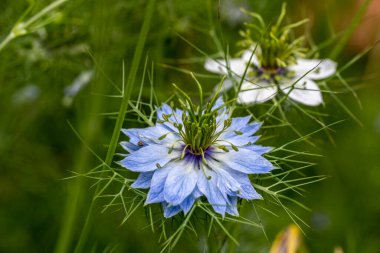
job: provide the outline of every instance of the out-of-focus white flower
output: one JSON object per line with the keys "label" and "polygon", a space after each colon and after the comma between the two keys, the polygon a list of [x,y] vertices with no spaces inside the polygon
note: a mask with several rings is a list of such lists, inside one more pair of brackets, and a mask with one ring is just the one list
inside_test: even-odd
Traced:
{"label": "out-of-focus white flower", "polygon": [[248,2],[246,1],[241,2],[243,1],[229,0],[231,1],[225,1],[221,4],[221,8],[220,8],[222,19],[225,18],[230,25],[232,26],[236,26],[244,22],[248,21],[248,17],[244,15],[242,15],[241,8],[248,8],[249,6]]}
{"label": "out-of-focus white flower", "polygon": [[229,77],[223,85],[222,90],[227,90],[235,85],[239,88],[237,97],[238,103],[247,104],[262,103],[272,98],[277,94],[282,94],[295,101],[310,106],[317,106],[323,103],[321,91],[315,80],[319,80],[332,76],[336,71],[337,65],[334,61],[327,59],[322,60],[316,59],[305,59],[307,50],[303,45],[306,37],[290,38],[291,30],[307,22],[307,18],[292,24],[282,25],[286,12],[286,4],[284,3],[277,21],[271,24],[266,24],[260,14],[243,10],[244,13],[253,18],[257,22],[251,23],[246,23],[246,30],[240,31],[240,35],[244,38],[237,44],[243,48],[242,57],[225,60],[221,59],[210,59],[206,61],[205,67],[208,71],[225,75]]}
{"label": "out-of-focus white flower", "polygon": [[[262,66],[259,61],[257,56],[251,50],[247,50],[241,58],[235,58],[231,59],[227,62],[221,59],[208,59],[205,64],[205,67],[208,71],[225,75],[230,72],[233,79],[237,80],[238,84],[243,77],[244,79],[238,97],[238,102],[242,104],[247,104],[262,103],[274,97],[279,92],[283,93],[293,100],[300,103],[311,106],[317,106],[323,103],[322,95],[319,86],[313,81],[329,77],[335,73],[337,65],[334,61],[327,59],[322,60],[316,59],[304,59],[300,58],[296,59],[296,63],[285,67],[270,67]],[[232,80],[226,80],[223,89],[226,90],[232,87]],[[247,70],[245,77],[244,75],[246,68]]]}
{"label": "out-of-focus white flower", "polygon": [[91,80],[93,76],[93,72],[92,70],[88,70],[80,73],[78,77],[74,80],[72,84],[66,87],[65,86],[64,92],[65,94],[62,101],[63,105],[67,107],[70,107],[75,97]]}

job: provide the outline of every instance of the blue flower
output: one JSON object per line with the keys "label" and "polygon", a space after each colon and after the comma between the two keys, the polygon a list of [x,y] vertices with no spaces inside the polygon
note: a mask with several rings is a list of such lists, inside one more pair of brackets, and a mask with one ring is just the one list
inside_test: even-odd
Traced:
{"label": "blue flower", "polygon": [[131,187],[142,189],[149,189],[145,204],[162,203],[165,218],[168,218],[182,211],[186,214],[198,199],[204,196],[216,212],[223,216],[227,213],[238,216],[237,203],[238,198],[249,200],[262,198],[252,186],[248,174],[257,174],[268,173],[274,166],[266,159],[262,155],[272,149],[254,144],[259,136],[252,136],[260,127],[261,123],[249,123],[251,116],[234,118],[230,119],[221,99],[217,99],[214,104],[209,103],[206,109],[197,114],[192,110],[173,109],[165,103],[157,111],[157,122],[155,126],[139,129],[122,129],[123,133],[129,137],[129,141],[121,142],[122,147],[130,153],[119,163],[129,170],[141,173]]}

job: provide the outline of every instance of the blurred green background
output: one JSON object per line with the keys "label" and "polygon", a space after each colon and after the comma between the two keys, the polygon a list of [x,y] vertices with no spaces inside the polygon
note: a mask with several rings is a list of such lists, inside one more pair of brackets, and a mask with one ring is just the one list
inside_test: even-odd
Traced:
{"label": "blurred green background", "polygon": [[[118,111],[120,99],[104,95],[120,95],[114,85],[121,87],[123,66],[128,74],[148,1],[134,0],[70,0],[55,11],[56,17],[47,25],[38,29],[34,33],[15,39],[0,52],[0,252],[55,252],[63,227],[70,219],[65,216],[68,196],[72,198],[69,202],[77,208],[79,216],[72,220],[74,229],[68,234],[72,241],[66,251],[72,252],[86,218],[90,201],[93,195],[92,180],[81,179],[62,180],[73,175],[72,171],[87,172],[99,163],[88,151],[69,126],[69,121],[94,151],[103,159],[112,134],[115,117],[105,114]],[[377,198],[380,191],[380,80],[377,75],[380,58],[380,47],[376,47],[342,74],[357,92],[362,104],[361,109],[350,92],[337,95],[362,122],[362,127],[349,117],[345,111],[330,98],[326,98],[326,108],[321,110],[330,115],[329,122],[345,119],[342,123],[334,125],[331,142],[323,132],[313,137],[317,147],[305,145],[305,149],[324,155],[316,160],[317,165],[306,173],[330,176],[327,180],[306,187],[307,191],[300,201],[311,208],[311,212],[296,208],[295,210],[311,227],[306,229],[305,243],[310,252],[342,252],[380,252],[380,202]],[[154,66],[154,85],[159,102],[168,99],[173,90],[170,84],[174,82],[189,92],[195,92],[193,82],[188,75],[172,68],[186,69],[201,74],[208,74],[203,68],[204,56],[180,38],[182,36],[210,55],[218,53],[210,34],[214,26],[218,37],[227,45],[232,55],[238,51],[235,44],[239,38],[238,33],[246,19],[239,11],[240,7],[261,13],[268,21],[278,16],[282,1],[277,1],[157,0],[144,51],[143,62],[148,56],[148,67]],[[117,252],[159,252],[158,234],[150,232],[143,208],[122,226],[123,213],[119,211],[101,213],[101,204],[94,206],[94,219],[83,252],[101,252],[113,249]],[[288,1],[288,18],[293,21],[307,17],[311,20],[306,30],[316,44],[329,40],[332,35],[345,30],[363,2],[352,1],[297,1]],[[290,217],[280,212],[279,218],[262,211],[260,216],[267,233],[267,240],[260,229],[242,228],[238,238],[241,244],[235,252],[267,252],[277,233],[291,223]],[[352,36],[337,59],[338,64],[342,65],[379,39],[380,10],[378,1],[373,1],[356,32]],[[0,40],[4,39],[22,14],[28,7],[28,1],[1,0],[0,5]],[[66,90],[79,75],[87,71],[93,73],[90,83],[71,98]],[[194,252],[200,249],[196,238],[185,234],[174,252]],[[205,90],[211,91],[218,79],[201,78]],[[137,96],[143,71],[141,63],[132,97]],[[44,0],[36,2],[29,17],[51,2]],[[327,58],[335,44],[322,48],[320,58]],[[142,98],[149,101],[150,91],[147,79]],[[124,127],[134,124],[127,120],[135,116],[128,114]],[[300,124],[310,119],[302,116],[297,118]]]}

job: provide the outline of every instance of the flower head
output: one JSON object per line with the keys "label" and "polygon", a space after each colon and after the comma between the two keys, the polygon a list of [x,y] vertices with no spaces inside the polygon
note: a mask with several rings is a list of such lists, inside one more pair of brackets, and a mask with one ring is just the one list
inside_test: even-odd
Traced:
{"label": "flower head", "polygon": [[[317,106],[323,103],[322,94],[318,85],[314,80],[320,80],[328,77],[332,75],[336,72],[336,63],[328,59],[321,60],[317,59],[297,59],[295,64],[284,67],[267,68],[262,66],[255,55],[252,51],[246,51],[241,59],[231,59],[228,67],[233,74],[233,78],[240,81],[244,74],[247,67],[247,71],[238,96],[238,102],[244,104],[263,103],[273,98],[276,94],[280,92],[297,102],[310,106]],[[227,66],[220,60],[210,60],[206,60],[205,68],[209,71],[216,73],[227,74]],[[225,80],[224,87],[225,90],[234,86],[230,80]],[[253,54],[251,61],[249,60]]]}
{"label": "flower head", "polygon": [[[285,9],[286,5],[284,4],[280,15],[276,23],[268,28],[259,14],[246,12],[259,21],[258,24],[247,24],[247,30],[240,33],[244,39],[240,41],[240,45],[246,48],[243,52],[241,58],[230,59],[226,65],[225,61],[219,59],[215,60],[210,59],[206,61],[205,67],[208,71],[221,74],[225,74],[232,73],[232,78],[239,81],[245,76],[238,95],[238,102],[243,104],[262,103],[272,98],[278,93],[282,93],[297,102],[311,106],[315,106],[320,105],[323,101],[321,92],[318,85],[313,81],[326,78],[332,75],[336,72],[336,63],[331,60],[304,59],[306,49],[302,45],[304,38],[300,37],[292,41],[289,36],[291,29],[306,22],[308,20],[303,20],[299,22],[282,27],[280,26],[285,15]],[[233,86],[231,80],[226,80],[224,87],[225,90]],[[252,30],[256,37],[252,38]]]}
{"label": "flower head", "polygon": [[207,199],[215,211],[223,216],[227,213],[238,216],[237,205],[238,198],[250,200],[262,198],[252,186],[248,175],[267,173],[274,167],[267,159],[261,156],[272,149],[254,144],[259,136],[252,136],[260,127],[261,123],[249,123],[251,116],[230,119],[222,99],[215,100],[215,98],[203,108],[184,102],[184,110],[175,109],[164,103],[157,111],[157,123],[151,127],[139,129],[123,129],[124,134],[129,137],[129,141],[121,143],[122,147],[130,153],[119,163],[127,169],[141,173],[131,187],[143,189],[149,189],[145,204],[162,203],[165,217],[170,217],[182,211],[186,214],[198,199]]}

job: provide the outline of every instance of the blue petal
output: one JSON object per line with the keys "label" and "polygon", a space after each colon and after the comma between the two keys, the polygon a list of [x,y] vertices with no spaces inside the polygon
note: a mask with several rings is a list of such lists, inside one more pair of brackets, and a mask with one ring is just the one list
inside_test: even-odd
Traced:
{"label": "blue petal", "polygon": [[[242,117],[232,118],[231,126],[230,126],[228,130],[233,131],[238,131],[242,132],[243,135],[249,136],[253,134],[259,130],[262,125],[262,123],[255,122],[251,123],[249,123],[249,121],[251,118],[251,116],[245,116],[247,117]],[[227,135],[231,133],[232,132],[226,132]]]}
{"label": "blue petal", "polygon": [[194,190],[192,194],[193,198],[196,199],[202,196],[203,195],[201,191],[199,190],[197,186],[194,188]]}
{"label": "blue petal", "polygon": [[220,190],[224,197],[224,198],[228,200],[228,196],[238,196],[242,198],[251,200],[252,199],[257,199],[262,197],[255,191],[247,174],[233,170],[229,168],[224,167],[222,164],[211,159],[207,159],[208,166],[213,169],[218,175],[218,185]]}
{"label": "blue petal", "polygon": [[141,148],[141,146],[137,145],[134,144],[126,141],[122,141],[120,144],[124,149],[130,153],[131,153]]}
{"label": "blue petal", "polygon": [[239,216],[239,214],[237,208],[237,197],[231,196],[229,196],[228,199],[228,203],[226,208],[226,212],[230,214],[235,216]]}
{"label": "blue petal", "polygon": [[[173,142],[179,138],[177,131],[179,131],[175,128],[174,130],[165,126],[164,124],[156,124],[156,126],[144,128],[142,128],[122,129],[122,132],[130,138],[129,140],[132,144],[145,146],[146,145],[152,144],[161,143]],[[166,135],[165,139],[159,140],[159,138],[163,136]]]}
{"label": "blue petal", "polygon": [[231,145],[231,143],[236,146],[238,146],[238,147],[247,145],[247,144],[256,142],[260,137],[261,136],[252,136],[238,135],[234,133],[232,133],[231,132],[230,137],[227,137],[222,135],[218,138],[218,142],[226,146]]}
{"label": "blue petal", "polygon": [[241,186],[242,188],[241,192],[236,195],[240,197],[248,200],[258,199],[262,199],[262,196],[258,193],[256,191],[251,184],[244,184]]}
{"label": "blue petal", "polygon": [[[160,107],[162,108],[157,108],[157,119],[160,120],[166,120],[163,118],[163,114],[169,116],[168,119],[170,122],[174,122],[178,124],[182,124],[182,116],[183,110],[177,109],[173,110],[169,105],[165,104],[164,104]],[[177,132],[178,130],[173,124],[166,121],[163,124],[165,127],[173,131]]]}
{"label": "blue petal", "polygon": [[153,203],[164,202],[164,187],[166,179],[170,171],[167,166],[156,170],[153,175],[151,182],[150,189],[148,193],[147,198],[144,205]]}
{"label": "blue petal", "polygon": [[150,187],[152,176],[153,178],[154,171],[150,172],[144,172],[140,173],[138,177],[131,186],[133,188],[147,189]]}
{"label": "blue petal", "polygon": [[157,119],[159,120],[163,120],[163,116],[161,115],[165,114],[168,115],[172,114],[173,110],[170,106],[164,103],[163,103],[161,107],[157,108]]}
{"label": "blue petal", "polygon": [[130,142],[136,145],[140,142],[144,144],[153,144],[156,142],[153,140],[157,139],[161,135],[158,128],[154,126],[154,127],[143,128],[139,128],[123,129],[121,130],[124,134],[130,138],[129,141]]}
{"label": "blue petal", "polygon": [[[225,110],[221,109],[220,111],[219,109],[218,115],[216,117],[216,123],[217,125],[216,132],[224,131],[223,130],[225,119],[226,121],[229,117],[228,112]],[[224,111],[221,111],[222,110]]]}
{"label": "blue petal", "polygon": [[168,105],[164,103],[163,102],[162,106],[156,109],[157,111],[157,119],[160,120],[164,120],[163,115],[164,114],[168,116],[169,115],[170,115],[169,119],[174,122],[176,117],[178,121],[182,119],[182,116],[183,110],[179,109],[173,109]]}
{"label": "blue petal", "polygon": [[240,185],[240,189],[238,193],[236,195],[244,199],[251,200],[256,199],[260,199],[262,198],[260,194],[258,194],[252,185],[252,184],[247,174],[242,173],[237,171],[232,170],[228,170],[229,174],[238,181]]}
{"label": "blue petal", "polygon": [[224,105],[224,103],[223,96],[219,96],[215,102],[212,108],[212,110],[214,110]]}
{"label": "blue petal", "polygon": [[231,125],[229,128],[229,129],[237,131],[239,131],[245,127],[246,127],[248,123],[251,118],[251,116],[246,116],[244,117],[240,117],[232,118]]}
{"label": "blue petal", "polygon": [[191,195],[187,197],[180,205],[180,206],[182,209],[185,215],[186,214],[189,212],[195,201],[195,198]]}
{"label": "blue petal", "polygon": [[238,181],[237,181],[223,168],[224,164],[218,162],[212,159],[207,159],[207,166],[217,174],[217,184],[220,191],[223,195],[225,199],[227,199],[227,195],[232,195],[236,192],[240,190],[240,185]]}
{"label": "blue petal", "polygon": [[185,198],[189,196],[193,191],[196,185],[198,178],[197,169],[198,171],[198,165],[195,165],[196,161],[192,160],[187,160],[186,158],[179,161],[171,162],[173,163],[168,164],[170,171],[166,180],[164,190],[164,196],[166,201],[173,206],[178,205],[183,202]]}
{"label": "blue petal", "polygon": [[162,167],[166,165],[172,159],[180,156],[180,151],[174,150],[169,154],[169,150],[167,147],[160,145],[149,145],[138,150],[132,153],[119,162],[122,166],[132,171],[139,172],[144,172],[153,171],[157,169],[158,167]]}
{"label": "blue petal", "polygon": [[[215,211],[216,212],[220,214],[224,217],[226,209],[226,201],[217,184],[217,179],[218,175],[201,164],[203,168],[198,171],[198,180],[197,184],[198,188],[206,197],[208,201],[212,206]],[[212,177],[209,179],[205,178],[207,177]]]}
{"label": "blue petal", "polygon": [[230,152],[218,151],[214,151],[210,156],[216,160],[225,164],[231,169],[242,172],[248,174],[257,174],[268,173],[272,168],[273,170],[273,165],[266,159],[255,152],[247,149],[242,148],[237,151],[231,150]]}
{"label": "blue petal", "polygon": [[165,218],[169,218],[175,215],[181,211],[181,207],[179,206],[172,206],[168,204],[165,202],[162,203],[162,204],[164,211],[164,216]]}
{"label": "blue petal", "polygon": [[215,103],[212,108],[212,110],[214,110],[220,107],[221,107],[218,111],[216,118],[217,127],[216,132],[218,132],[222,130],[224,121],[228,119],[229,117],[227,109],[224,105],[224,101],[222,96],[220,96],[215,102]]}
{"label": "blue petal", "polygon": [[240,130],[243,134],[244,135],[249,136],[254,134],[255,133],[261,128],[262,124],[263,123],[259,123],[255,122],[253,123],[251,123],[244,127],[245,128],[240,129]]}
{"label": "blue petal", "polygon": [[261,155],[269,152],[273,149],[272,147],[268,147],[257,145],[248,145],[240,148],[248,149],[257,153]]}
{"label": "blue petal", "polygon": [[231,126],[229,127],[227,132],[223,133],[220,137],[220,139],[230,138],[236,135],[237,134],[233,131],[238,131],[242,133],[241,135],[244,136],[250,136],[257,132],[260,128],[262,124],[260,123],[255,122],[251,123],[248,123],[251,118],[251,116],[245,116],[247,117],[242,117],[232,118]]}

